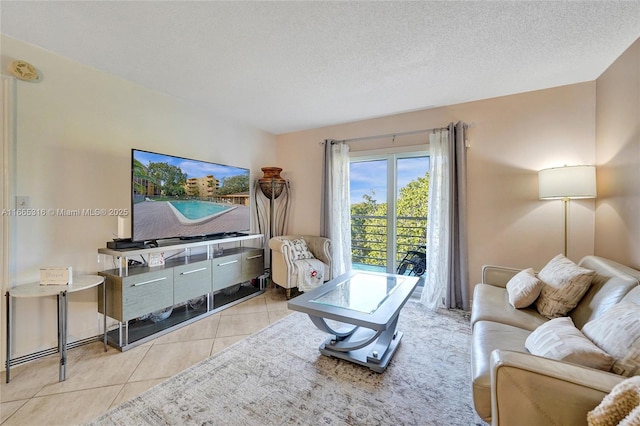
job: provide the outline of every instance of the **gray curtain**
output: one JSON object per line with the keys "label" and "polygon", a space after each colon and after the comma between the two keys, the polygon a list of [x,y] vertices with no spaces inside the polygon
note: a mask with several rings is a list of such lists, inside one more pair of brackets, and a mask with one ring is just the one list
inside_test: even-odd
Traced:
{"label": "gray curtain", "polygon": [[330,232],[329,220],[330,214],[330,208],[332,196],[331,187],[332,189],[331,174],[330,172],[331,168],[331,145],[336,141],[330,140],[325,140],[323,143],[324,150],[323,155],[322,180],[321,185],[321,213],[320,222],[321,220],[320,236],[327,237],[328,239]]}
{"label": "gray curtain", "polygon": [[461,121],[455,124],[451,123],[448,127],[451,136],[450,153],[451,162],[450,177],[450,198],[452,205],[450,212],[451,217],[449,278],[445,289],[445,307],[468,310],[470,309],[470,303],[468,277],[467,232],[466,201],[466,133],[467,125]]}

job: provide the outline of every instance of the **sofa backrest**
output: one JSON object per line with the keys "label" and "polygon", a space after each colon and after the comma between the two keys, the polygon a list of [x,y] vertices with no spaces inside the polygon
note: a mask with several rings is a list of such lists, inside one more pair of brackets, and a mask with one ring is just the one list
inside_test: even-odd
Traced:
{"label": "sofa backrest", "polygon": [[[640,283],[636,277],[628,273],[630,268],[608,259],[595,256],[587,256],[579,262],[579,266],[589,269],[594,270],[596,274],[589,289],[576,307],[569,314],[577,328],[581,329],[589,321],[599,316],[612,306],[621,301],[631,290],[640,285]],[[637,297],[640,298],[640,292]]]}
{"label": "sofa backrest", "polygon": [[635,303],[640,305],[640,286],[637,286],[628,293],[625,296],[622,300],[622,301]]}

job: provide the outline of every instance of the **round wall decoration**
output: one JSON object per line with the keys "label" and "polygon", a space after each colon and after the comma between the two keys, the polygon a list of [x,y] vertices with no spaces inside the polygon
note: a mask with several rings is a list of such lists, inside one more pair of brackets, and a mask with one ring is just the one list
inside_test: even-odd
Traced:
{"label": "round wall decoration", "polygon": [[12,75],[21,80],[28,81],[35,81],[39,79],[38,73],[35,67],[29,63],[25,61],[19,60],[15,60],[10,64],[9,69]]}

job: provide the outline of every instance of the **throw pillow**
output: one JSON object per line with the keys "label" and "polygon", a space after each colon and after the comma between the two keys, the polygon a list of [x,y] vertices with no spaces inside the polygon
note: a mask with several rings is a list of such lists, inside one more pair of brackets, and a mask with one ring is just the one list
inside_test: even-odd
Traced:
{"label": "throw pillow", "polygon": [[313,259],[314,257],[307,245],[305,240],[300,238],[301,239],[297,239],[289,240],[289,246],[291,250],[291,258],[294,262],[296,260],[307,259]]}
{"label": "throw pillow", "polygon": [[609,426],[613,425],[624,426],[632,426],[640,423],[640,376],[636,376],[624,380],[616,385],[606,397],[591,411],[587,413],[587,422],[588,426]]}
{"label": "throw pillow", "polygon": [[531,305],[538,297],[542,288],[543,284],[535,275],[533,268],[529,268],[519,272],[513,277],[509,281],[506,286],[508,295],[509,303],[516,308],[525,308]]}
{"label": "throw pillow", "polygon": [[582,330],[585,335],[601,348],[610,354],[615,360],[611,371],[617,374],[628,377],[640,374],[640,305],[629,302],[620,302],[609,309],[600,316],[584,325]]}
{"label": "throw pillow", "polygon": [[532,354],[573,363],[602,370],[609,371],[614,363],[613,357],[608,354],[591,341],[579,330],[575,326],[570,317],[560,317],[549,321],[536,328],[527,338],[525,342],[526,349]]}
{"label": "throw pillow", "polygon": [[590,286],[595,272],[581,267],[577,265],[569,259],[560,254],[553,258],[538,274],[538,278],[544,283],[539,296],[536,302],[536,308],[540,314],[550,319],[560,317],[565,315],[575,307],[584,295]]}

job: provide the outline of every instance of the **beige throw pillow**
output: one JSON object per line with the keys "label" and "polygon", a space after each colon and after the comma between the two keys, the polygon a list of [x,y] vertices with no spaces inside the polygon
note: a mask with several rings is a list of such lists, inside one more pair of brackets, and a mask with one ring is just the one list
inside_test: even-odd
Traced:
{"label": "beige throw pillow", "polygon": [[296,260],[307,259],[313,259],[314,257],[307,245],[305,240],[300,238],[300,239],[289,240],[288,243],[291,250],[291,258],[294,262]]}
{"label": "beige throw pillow", "polygon": [[595,272],[578,266],[569,259],[560,254],[553,258],[538,274],[538,278],[544,283],[539,296],[536,301],[536,308],[540,314],[550,319],[564,316],[575,307],[584,295],[590,286]]}
{"label": "beige throw pillow", "polygon": [[597,345],[611,355],[615,360],[611,371],[617,374],[628,377],[640,374],[640,305],[629,302],[620,302],[609,309],[602,315],[584,325],[582,332]]}
{"label": "beige throw pillow", "polygon": [[525,346],[532,354],[573,363],[606,371],[610,370],[614,362],[613,357],[608,354],[593,343],[579,330],[575,326],[570,317],[560,317],[549,321],[536,328],[526,339]]}
{"label": "beige throw pillow", "polygon": [[519,272],[513,277],[509,281],[506,286],[509,302],[513,306],[518,309],[530,306],[538,297],[542,288],[543,284],[535,275],[533,268],[529,268]]}

